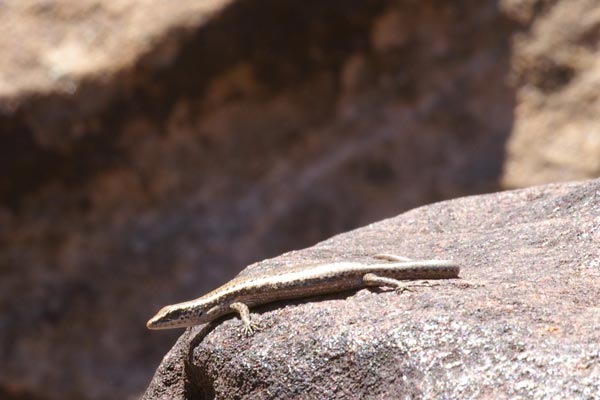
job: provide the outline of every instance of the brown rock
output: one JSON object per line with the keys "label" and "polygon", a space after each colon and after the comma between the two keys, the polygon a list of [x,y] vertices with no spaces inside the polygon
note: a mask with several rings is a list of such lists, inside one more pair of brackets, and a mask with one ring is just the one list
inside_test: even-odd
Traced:
{"label": "brown rock", "polygon": [[251,262],[314,243],[332,235],[424,203],[460,195],[497,189],[505,138],[511,124],[514,94],[501,78],[507,71],[511,25],[492,2],[464,1],[440,6],[436,1],[390,4],[380,1],[296,2],[292,1],[178,2],[121,0],[53,2],[39,0],[2,2],[0,13],[10,34],[1,37],[0,87],[0,390],[14,396],[29,393],[50,399],[92,399],[125,398],[143,390],[160,359],[178,334],[147,332],[144,323],[160,305],[191,297],[222,283]]}
{"label": "brown rock", "polygon": [[542,10],[525,31],[515,37],[512,66],[512,78],[518,85],[514,124],[507,147],[507,154],[502,181],[504,187],[522,187],[551,182],[586,179],[600,176],[600,89],[600,34],[600,9],[596,0],[548,1],[534,1],[536,7]]}
{"label": "brown rock", "polygon": [[[401,2],[351,0],[319,2],[268,0],[256,1],[10,0],[0,2],[0,261],[0,397],[36,396],[51,399],[92,399],[125,398],[142,392],[160,358],[176,338],[176,332],[157,335],[146,330],[143,322],[161,305],[193,297],[227,280],[250,262],[316,243],[322,239],[422,204],[457,196],[498,190],[505,156],[505,143],[514,123],[516,92],[544,79],[544,68],[532,72],[511,61],[513,34],[524,33],[534,41],[542,37],[527,30],[554,13],[554,6],[571,0],[483,1],[478,0]],[[581,26],[552,31],[552,42],[571,49],[564,53],[553,46],[542,47],[551,54],[574,54],[569,39],[556,39],[559,32],[576,32],[575,37],[593,44],[595,13],[579,0],[574,10],[586,15]],[[582,57],[569,84],[592,78],[593,45],[582,45]],[[582,90],[569,97],[575,106],[555,103],[570,110],[589,103],[592,113],[595,94]],[[582,113],[575,140],[581,144],[580,127],[594,122]],[[504,79],[511,74],[518,78],[516,89]],[[563,76],[549,67],[548,78]]]}
{"label": "brown rock", "polygon": [[391,252],[417,258],[451,258],[462,263],[461,280],[446,281],[436,286],[398,295],[391,291],[363,290],[343,296],[282,302],[255,310],[264,330],[247,339],[240,334],[241,322],[236,317],[186,330],[173,349],[166,355],[145,395],[144,399],[259,398],[496,398],[595,398],[600,392],[599,324],[600,314],[600,180],[577,183],[559,184],[453,200],[422,207],[393,218],[332,238],[313,247],[250,266],[244,274],[274,269],[283,264],[320,260],[361,259],[379,252]]}
{"label": "brown rock", "polygon": [[0,92],[0,98],[18,100],[29,94],[53,92],[75,93],[84,80],[95,80],[129,69],[143,57],[155,67],[170,64],[177,53],[179,40],[175,27],[181,32],[196,28],[199,24],[224,7],[230,1],[226,0],[196,1],[182,0],[175,4],[158,0],[133,1],[129,0],[54,0],[8,0],[0,4],[0,18],[3,23],[0,38]]}

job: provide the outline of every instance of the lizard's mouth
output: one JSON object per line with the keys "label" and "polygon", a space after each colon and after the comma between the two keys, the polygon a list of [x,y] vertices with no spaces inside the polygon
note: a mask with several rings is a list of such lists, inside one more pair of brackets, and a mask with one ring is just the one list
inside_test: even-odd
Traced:
{"label": "lizard's mouth", "polygon": [[163,319],[162,320],[158,314],[146,322],[146,328],[154,330],[159,329],[165,329],[169,328],[170,324]]}
{"label": "lizard's mouth", "polygon": [[188,326],[185,322],[185,314],[182,309],[176,308],[172,308],[168,306],[162,309],[153,317],[146,323],[147,328],[153,330],[164,329],[168,329]]}
{"label": "lizard's mouth", "polygon": [[147,321],[146,326],[149,329],[157,329],[156,325],[153,319],[151,319]]}
{"label": "lizard's mouth", "polygon": [[146,326],[149,329],[155,330],[156,329],[161,329],[161,325],[157,319],[155,318],[157,317],[153,317],[153,318],[147,321]]}

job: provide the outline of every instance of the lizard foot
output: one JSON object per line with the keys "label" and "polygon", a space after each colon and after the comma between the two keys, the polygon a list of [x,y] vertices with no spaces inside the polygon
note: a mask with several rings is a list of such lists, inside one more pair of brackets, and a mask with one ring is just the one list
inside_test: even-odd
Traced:
{"label": "lizard foot", "polygon": [[242,333],[247,337],[251,336],[256,332],[262,330],[262,326],[258,323],[254,322],[250,322],[248,323],[243,323],[242,329]]}

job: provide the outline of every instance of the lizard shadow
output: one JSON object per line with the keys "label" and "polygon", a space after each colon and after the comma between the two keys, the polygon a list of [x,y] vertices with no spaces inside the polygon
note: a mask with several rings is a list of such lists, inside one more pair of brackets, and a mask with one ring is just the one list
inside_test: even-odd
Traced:
{"label": "lizard shadow", "polygon": [[212,385],[212,381],[203,369],[196,366],[194,361],[195,351],[207,335],[215,329],[225,318],[219,318],[219,319],[200,325],[189,328],[185,332],[189,335],[189,339],[186,352],[187,352],[184,362],[184,397],[186,400],[215,399],[215,391]]}

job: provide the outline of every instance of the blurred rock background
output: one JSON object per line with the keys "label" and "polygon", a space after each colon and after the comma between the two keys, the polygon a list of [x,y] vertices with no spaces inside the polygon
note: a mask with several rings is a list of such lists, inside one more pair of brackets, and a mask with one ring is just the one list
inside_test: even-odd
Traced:
{"label": "blurred rock background", "polygon": [[162,357],[181,332],[149,332],[144,323],[161,305],[194,298],[228,279],[251,262],[310,245],[329,236],[442,199],[563,180],[583,179],[600,176],[600,4],[595,0],[461,0],[453,2],[430,0],[261,1],[3,0],[0,8],[0,399],[75,399],[138,398]]}

